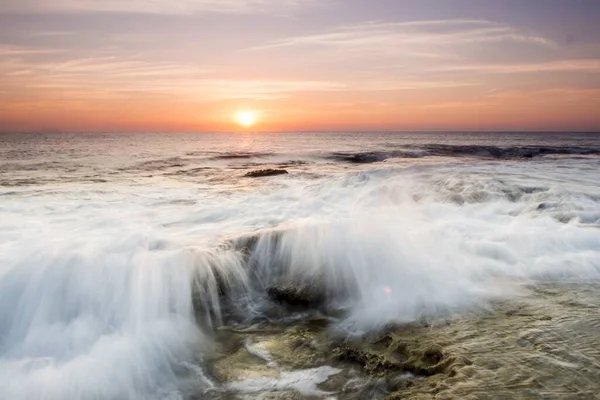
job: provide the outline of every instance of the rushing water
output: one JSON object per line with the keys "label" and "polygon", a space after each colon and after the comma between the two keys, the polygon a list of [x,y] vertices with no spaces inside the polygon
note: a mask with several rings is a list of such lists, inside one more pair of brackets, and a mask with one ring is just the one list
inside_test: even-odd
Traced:
{"label": "rushing water", "polygon": [[[0,399],[174,399],[221,395],[242,396],[263,391],[291,390],[308,397],[336,396],[318,387],[340,371],[328,364],[305,370],[281,371],[278,378],[243,376],[236,382],[222,383],[209,372],[205,361],[215,350],[215,334],[223,324],[247,327],[259,322],[304,317],[282,311],[269,299],[268,290],[282,282],[314,287],[322,296],[319,313],[331,316],[331,335],[358,338],[389,325],[455,319],[481,312],[493,313],[497,303],[536,297],[530,288],[551,285],[554,291],[567,286],[570,293],[587,292],[585,314],[565,308],[563,318],[575,325],[591,315],[584,333],[600,332],[595,285],[600,280],[600,134],[407,133],[294,134],[0,134]],[[290,174],[256,179],[243,177],[249,170],[284,167]],[[256,359],[271,356],[246,342],[246,351]]]}

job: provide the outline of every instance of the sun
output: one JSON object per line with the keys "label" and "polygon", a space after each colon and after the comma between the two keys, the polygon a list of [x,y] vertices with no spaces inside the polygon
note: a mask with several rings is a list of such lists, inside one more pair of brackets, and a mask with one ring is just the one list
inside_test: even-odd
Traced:
{"label": "sun", "polygon": [[253,126],[256,121],[256,115],[254,112],[248,111],[243,111],[236,114],[235,118],[238,124],[242,126],[243,127],[248,127]]}

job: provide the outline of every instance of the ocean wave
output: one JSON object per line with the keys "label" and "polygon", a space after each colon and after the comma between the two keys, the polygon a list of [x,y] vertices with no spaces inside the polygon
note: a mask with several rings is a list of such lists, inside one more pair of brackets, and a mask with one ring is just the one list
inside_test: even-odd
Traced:
{"label": "ocean wave", "polygon": [[600,149],[574,146],[509,146],[505,147],[497,146],[473,145],[453,145],[431,144],[418,147],[431,155],[460,157],[463,156],[470,156],[486,158],[507,159],[524,159],[547,155],[600,155]]}
{"label": "ocean wave", "polygon": [[528,146],[511,146],[507,147],[476,145],[457,145],[428,144],[424,145],[406,145],[404,150],[396,150],[390,151],[386,150],[362,152],[333,152],[325,157],[335,161],[362,164],[381,162],[389,159],[398,158],[449,157],[467,157],[489,159],[529,159],[542,156],[564,155],[579,156],[595,156],[600,155],[600,149],[596,148],[576,147]]}
{"label": "ocean wave", "polygon": [[275,155],[274,153],[268,152],[230,152],[228,153],[222,153],[210,157],[211,160],[238,160],[238,159],[242,160],[256,158],[261,158]]}
{"label": "ocean wave", "polygon": [[[104,191],[79,188],[50,193],[41,192],[25,201],[12,195],[3,198],[0,226],[0,363],[0,399],[56,399],[185,398],[186,393],[200,393],[212,384],[209,379],[198,380],[191,365],[202,365],[204,355],[212,353],[213,330],[225,323],[249,324],[261,321],[279,321],[301,311],[326,314],[335,321],[334,328],[339,335],[362,335],[392,323],[442,319],[490,309],[494,301],[527,294],[527,286],[547,282],[600,280],[600,229],[596,229],[599,201],[595,171],[570,163],[569,181],[555,165],[537,165],[535,172],[518,162],[513,165],[436,165],[427,167],[370,169],[312,180],[289,178],[284,185],[245,191],[215,190],[208,193],[191,184],[165,187],[114,185]],[[293,308],[286,288],[293,287],[297,301]]]}

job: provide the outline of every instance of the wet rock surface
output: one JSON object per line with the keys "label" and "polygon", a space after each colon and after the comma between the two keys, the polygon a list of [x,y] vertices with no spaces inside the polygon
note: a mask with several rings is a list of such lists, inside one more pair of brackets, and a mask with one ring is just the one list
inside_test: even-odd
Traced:
{"label": "wet rock surface", "polygon": [[274,302],[291,308],[304,309],[318,308],[323,305],[325,298],[322,290],[316,290],[306,285],[293,286],[291,285],[280,285],[276,286],[272,286],[267,288],[266,292],[270,300]]}
{"label": "wet rock surface", "polygon": [[494,311],[466,316],[449,321],[428,322],[389,326],[382,330],[359,338],[345,338],[335,333],[335,322],[332,318],[300,319],[286,323],[263,323],[251,326],[222,327],[216,334],[218,349],[214,357],[208,361],[210,377],[222,391],[212,393],[214,399],[349,399],[592,399],[596,398],[600,373],[600,318],[594,307],[598,286],[547,286],[532,288],[533,297],[495,305]]}
{"label": "wet rock surface", "polygon": [[284,169],[259,169],[261,170],[256,170],[248,172],[243,176],[251,178],[268,177],[288,174],[288,171]]}
{"label": "wet rock surface", "polygon": [[[439,346],[433,345],[420,344],[415,340],[409,340],[401,333],[394,333],[390,332],[375,340],[350,342],[337,346],[333,349],[333,354],[343,360],[354,361],[360,364],[365,371],[373,375],[385,375],[393,371],[405,372],[415,376],[427,377],[442,373],[450,373],[455,361],[453,357],[448,357]],[[399,331],[404,330],[399,327]]]}

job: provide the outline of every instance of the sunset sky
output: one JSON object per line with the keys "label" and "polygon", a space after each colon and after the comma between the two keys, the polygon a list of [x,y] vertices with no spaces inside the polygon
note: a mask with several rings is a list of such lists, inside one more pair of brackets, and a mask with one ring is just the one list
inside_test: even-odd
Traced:
{"label": "sunset sky", "polygon": [[147,0],[0,0],[0,131],[229,131],[239,129],[235,116],[242,112],[255,112],[256,124],[251,128],[258,131],[351,130],[600,130],[600,0]]}

